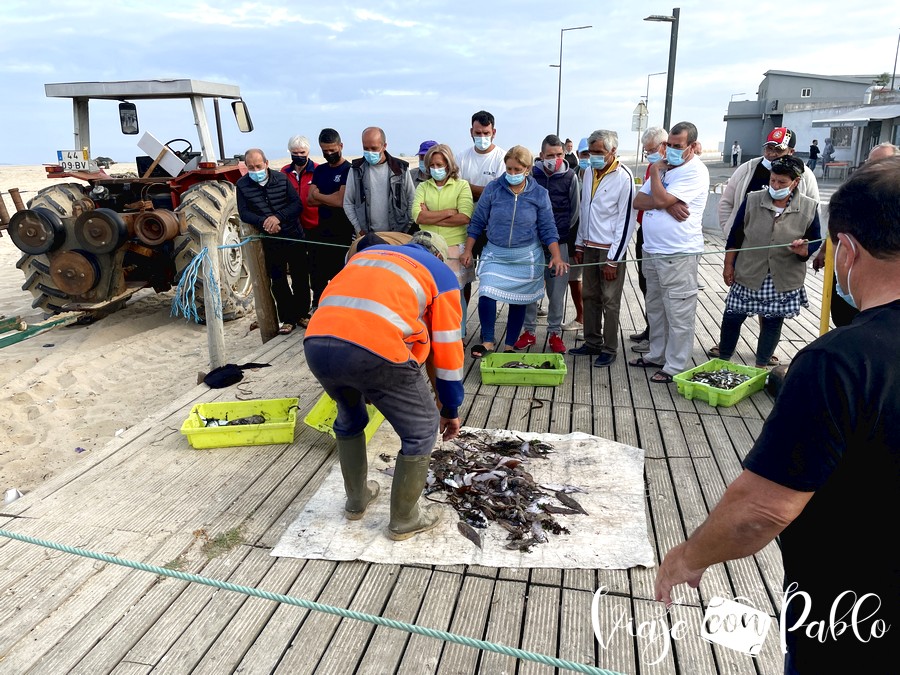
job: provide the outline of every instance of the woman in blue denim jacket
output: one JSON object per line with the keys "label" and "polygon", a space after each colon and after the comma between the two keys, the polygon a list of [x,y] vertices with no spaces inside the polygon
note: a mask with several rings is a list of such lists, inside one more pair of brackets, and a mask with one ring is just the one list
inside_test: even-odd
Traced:
{"label": "woman in blue denim jacket", "polygon": [[477,359],[494,350],[497,301],[505,302],[510,306],[506,335],[506,352],[514,351],[513,346],[523,326],[527,305],[540,299],[544,293],[544,255],[542,245],[548,248],[551,256],[549,267],[556,276],[566,273],[568,266],[561,258],[558,243],[559,238],[548,192],[528,176],[534,161],[531,152],[522,146],[514,146],[505,154],[506,173],[489,183],[480,197],[468,227],[465,251],[460,257],[460,263],[468,268],[472,263],[472,251],[478,237],[486,231],[488,242],[481,255],[478,266],[479,288],[478,312],[481,325],[481,343],[471,348],[471,355]]}

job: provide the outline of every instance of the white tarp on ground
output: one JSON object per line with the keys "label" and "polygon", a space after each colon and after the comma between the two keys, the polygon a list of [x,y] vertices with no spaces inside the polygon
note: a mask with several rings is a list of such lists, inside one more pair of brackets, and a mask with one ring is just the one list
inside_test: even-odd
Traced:
{"label": "white tarp on ground", "polygon": [[[571,534],[548,535],[548,543],[537,545],[528,553],[506,549],[507,532],[494,522],[481,532],[483,543],[481,550],[457,531],[457,513],[449,506],[440,507],[445,511],[439,527],[401,542],[390,541],[385,534],[389,519],[389,492],[392,478],[379,470],[393,465],[400,440],[386,422],[369,443],[369,479],[379,482],[382,492],[359,521],[347,521],[342,514],[345,496],[339,464],[335,466],[272,552],[273,556],[333,560],[361,560],[378,563],[443,565],[466,564],[513,568],[574,568],[623,569],[635,566],[653,567],[656,561],[648,538],[643,471],[644,453],[641,449],[582,433],[564,435],[470,429],[484,438],[487,433],[509,438],[512,434],[524,440],[538,439],[555,447],[548,459],[528,458],[526,468],[538,483],[576,485],[587,492],[572,494],[589,515],[554,516]],[[383,453],[390,456],[388,463],[378,456]]]}

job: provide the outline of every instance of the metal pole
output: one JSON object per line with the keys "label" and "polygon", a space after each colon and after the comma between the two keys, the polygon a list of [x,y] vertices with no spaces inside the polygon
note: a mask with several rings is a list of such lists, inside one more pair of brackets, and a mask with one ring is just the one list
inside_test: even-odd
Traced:
{"label": "metal pole", "polygon": [[670,129],[674,84],[674,77],[677,47],[677,42],[680,8],[673,8],[673,19],[671,29],[671,34],[667,75],[667,85],[663,125],[666,130]]}
{"label": "metal pole", "polygon": [[898,34],[898,42],[897,47],[895,51],[895,60],[893,69],[892,73],[891,84],[891,89],[893,92],[897,68],[897,64],[898,60],[897,58],[900,53],[900,34]]}
{"label": "metal pole", "polygon": [[222,126],[220,112],[219,98],[213,98],[214,107],[214,111],[216,126],[219,151],[219,158],[224,160],[225,156],[223,136]]}
{"label": "metal pole", "polygon": [[560,133],[561,105],[561,83],[562,75],[563,39],[564,29],[560,29],[560,46],[559,61],[558,84],[558,103],[557,118],[556,133],[558,137]]}

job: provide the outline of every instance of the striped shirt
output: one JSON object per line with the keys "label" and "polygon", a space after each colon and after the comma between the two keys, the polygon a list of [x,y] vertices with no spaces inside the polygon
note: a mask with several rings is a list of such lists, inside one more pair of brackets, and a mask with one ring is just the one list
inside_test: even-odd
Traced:
{"label": "striped shirt", "polygon": [[463,399],[463,370],[464,360],[460,329],[462,314],[458,281],[453,272],[435,256],[416,243],[399,246],[378,245],[369,247],[352,257],[347,264],[328,284],[306,330],[305,338],[320,336],[334,337],[358,345],[391,362],[402,363],[411,359],[422,365],[431,353],[435,369],[437,393],[443,406],[455,412]]}

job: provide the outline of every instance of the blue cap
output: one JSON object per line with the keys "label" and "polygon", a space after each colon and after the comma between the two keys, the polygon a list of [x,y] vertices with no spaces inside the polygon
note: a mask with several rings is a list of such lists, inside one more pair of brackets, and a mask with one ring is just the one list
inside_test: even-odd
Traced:
{"label": "blue cap", "polygon": [[431,147],[436,146],[438,143],[432,140],[426,140],[421,143],[419,148],[418,155],[425,155]]}
{"label": "blue cap", "polygon": [[588,151],[589,147],[587,138],[582,138],[579,143],[577,151],[579,154],[583,152]]}

